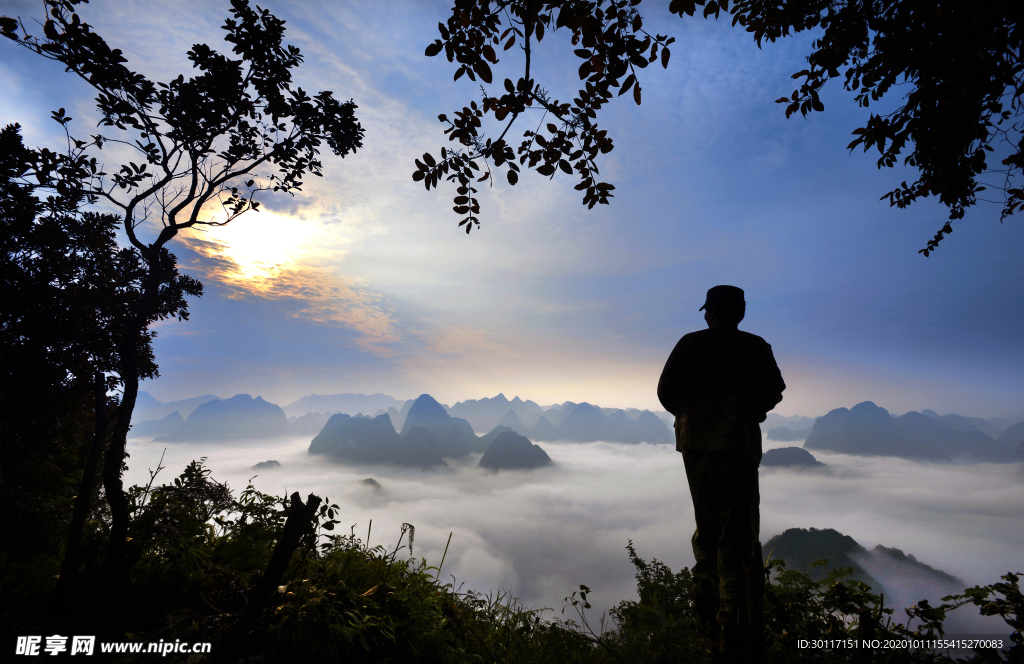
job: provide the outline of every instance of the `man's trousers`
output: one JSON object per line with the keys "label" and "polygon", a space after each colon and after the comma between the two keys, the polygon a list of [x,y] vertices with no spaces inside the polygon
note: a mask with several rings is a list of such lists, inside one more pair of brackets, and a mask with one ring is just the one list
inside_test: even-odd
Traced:
{"label": "man's trousers", "polygon": [[[763,577],[759,540],[759,513],[758,460],[749,453],[689,450],[682,453],[693,503],[697,527],[692,538],[693,552],[696,560],[693,570],[695,585],[694,603],[698,618],[708,629],[714,621],[722,625],[736,625],[760,618],[751,614],[751,608],[760,613]],[[751,628],[745,623],[740,630],[746,632]],[[747,599],[751,591],[756,595]]]}

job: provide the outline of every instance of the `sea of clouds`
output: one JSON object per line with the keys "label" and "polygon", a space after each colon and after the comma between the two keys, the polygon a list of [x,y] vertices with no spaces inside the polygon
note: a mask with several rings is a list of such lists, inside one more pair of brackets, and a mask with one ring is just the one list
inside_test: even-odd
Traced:
{"label": "sea of clouds", "polygon": [[[130,458],[126,484],[145,484],[163,453],[165,466],[156,483],[169,482],[192,460],[205,456],[215,478],[240,491],[251,480],[257,489],[271,494],[314,493],[340,505],[343,532],[351,528],[365,541],[372,521],[371,543],[395,547],[403,522],[415,525],[414,556],[439,564],[450,533],[451,541],[441,575],[466,590],[509,590],[528,606],[562,611],[563,599],[584,583],[592,589],[593,620],[622,599],[636,599],[634,572],[624,549],[630,539],[641,558],[659,558],[675,570],[694,564],[689,540],[695,525],[681,457],[670,445],[591,443],[543,443],[555,465],[535,471],[490,473],[475,467],[479,455],[442,473],[381,466],[349,467],[307,453],[308,437],[287,440],[219,443],[153,443],[137,439],[129,441]],[[891,458],[816,454],[827,470],[760,469],[762,542],[790,527],[832,528],[851,536],[868,549],[880,544],[913,554],[922,562],[960,578],[968,585],[993,583],[1008,571],[1024,572],[1024,464],[941,465]],[[918,599],[938,600],[946,591],[913,578],[879,578],[894,591],[894,600],[904,606]],[[949,626],[957,631],[1003,632],[1001,623],[977,620],[975,608],[966,606]],[[252,465],[272,458],[282,467],[254,472]],[[382,486],[378,490],[360,481],[372,477]],[[766,448],[788,444],[765,442]]]}

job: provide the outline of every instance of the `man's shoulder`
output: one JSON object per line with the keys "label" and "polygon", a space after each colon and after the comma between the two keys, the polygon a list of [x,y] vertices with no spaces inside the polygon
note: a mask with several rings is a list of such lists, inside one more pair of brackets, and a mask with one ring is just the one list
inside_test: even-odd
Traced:
{"label": "man's shoulder", "polygon": [[697,341],[704,338],[708,337],[711,330],[709,329],[703,329],[699,330],[685,334],[681,339],[681,341]]}
{"label": "man's shoulder", "polygon": [[760,336],[747,332],[741,330],[737,330],[738,334],[743,341],[745,343],[770,347],[770,344]]}
{"label": "man's shoulder", "polygon": [[762,337],[742,330],[733,329],[710,328],[692,332],[683,336],[681,340],[695,343],[712,342],[717,342],[738,343],[746,345],[771,346]]}
{"label": "man's shoulder", "polygon": [[737,329],[725,330],[718,328],[710,328],[691,332],[683,336],[677,344],[677,348],[690,348],[695,349],[699,348],[742,347],[765,349],[771,350],[771,345],[760,336]]}
{"label": "man's shoulder", "polygon": [[703,329],[688,333],[681,337],[677,344],[677,348],[693,348],[703,346],[714,341],[715,336],[712,333],[712,329]]}

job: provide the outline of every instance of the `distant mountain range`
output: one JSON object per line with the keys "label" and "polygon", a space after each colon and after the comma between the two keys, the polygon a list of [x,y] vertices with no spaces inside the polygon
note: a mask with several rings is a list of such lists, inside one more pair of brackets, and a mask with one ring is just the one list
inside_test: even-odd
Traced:
{"label": "distant mountain range", "polygon": [[997,438],[998,441],[1019,451],[1024,450],[1024,420],[1008,427],[999,434]]}
{"label": "distant mountain range", "polygon": [[809,430],[813,425],[816,418],[801,416],[790,416],[786,417],[773,413],[768,413],[765,420],[761,425],[762,431],[780,427],[789,429],[794,431],[805,430]]}
{"label": "distant mountain range", "polygon": [[[508,400],[502,393],[493,398],[460,402],[449,408],[431,398],[429,404],[418,399],[402,402],[385,395],[340,394],[336,395],[309,395],[284,408],[245,394],[226,399],[210,395],[163,404],[144,392],[140,392],[141,410],[136,411],[131,435],[170,442],[196,440],[228,440],[244,438],[269,438],[287,435],[319,435],[336,411],[332,408],[347,408],[349,417],[389,415],[391,425],[402,437],[413,427],[426,428],[437,441],[444,456],[458,456],[464,446],[450,436],[449,429],[454,423],[470,448],[477,431],[486,431],[501,426],[533,439],[546,441],[563,440],[582,442],[671,443],[674,437],[663,417],[649,411],[602,408],[585,403],[564,402],[545,411],[536,403],[515,398]],[[286,411],[301,412],[303,408],[318,408],[299,415],[284,416]],[[489,429],[483,427],[493,422]]]}
{"label": "distant mountain range", "polygon": [[208,394],[197,397],[163,403],[155,399],[147,392],[139,390],[132,417],[133,421],[160,420],[176,411],[182,419],[187,418],[195,408],[204,403],[222,398],[215,395]]}
{"label": "distant mountain range", "polygon": [[288,417],[301,416],[308,413],[346,413],[352,415],[359,413],[372,414],[378,411],[386,411],[393,407],[401,408],[406,403],[390,396],[379,393],[372,395],[344,393],[331,395],[307,395],[282,408]]}
{"label": "distant mountain range", "polygon": [[488,436],[477,437],[466,420],[450,416],[442,405],[426,393],[417,398],[409,409],[400,433],[396,431],[387,412],[370,419],[340,414],[333,415],[309,446],[309,453],[326,455],[340,461],[359,463],[384,463],[427,468],[446,467],[445,458],[462,458],[474,453],[483,452],[480,465],[491,470],[512,469],[528,469],[550,464],[551,460],[541,448],[506,427],[497,427]]}
{"label": "distant mountain range", "polygon": [[247,394],[239,394],[227,400],[215,399],[200,404],[191,410],[186,420],[177,410],[158,420],[141,421],[133,426],[131,435],[151,437],[162,442],[275,438],[291,433],[291,427],[281,408],[258,397],[254,398]]}
{"label": "distant mountain range", "polygon": [[426,468],[446,466],[436,440],[425,429],[417,428],[414,434],[402,439],[394,428],[389,417],[386,413],[371,419],[339,414],[332,416],[323,429],[312,441],[308,453],[327,455],[337,460],[359,463],[388,463]]}
{"label": "distant mountain range", "polygon": [[525,433],[534,440],[561,440],[581,442],[606,441],[636,444],[641,442],[656,443],[674,443],[674,435],[662,420],[649,411],[641,411],[634,420],[621,409],[612,410],[606,414],[605,410],[587,403],[565,405],[556,411],[552,409],[539,418],[536,424]]}
{"label": "distant mountain range", "polygon": [[813,580],[819,581],[827,575],[824,568],[810,566],[816,560],[827,559],[829,569],[844,567],[853,569],[852,577],[871,586],[875,593],[884,593],[887,605],[902,608],[913,604],[929,595],[932,600],[951,594],[964,592],[965,582],[956,577],[918,561],[915,557],[900,550],[879,545],[869,551],[852,538],[833,529],[792,528],[768,540],[762,547],[763,556],[785,561],[787,568],[808,572]]}
{"label": "distant mountain range", "polygon": [[534,426],[539,418],[544,414],[544,409],[536,403],[530,400],[524,401],[517,396],[510,400],[500,393],[496,397],[465,401],[456,403],[449,411],[452,416],[464,419],[477,431],[491,431],[497,426],[502,424],[508,413],[512,412],[518,420],[528,428]]}
{"label": "distant mountain range", "polygon": [[[403,401],[383,394],[307,395],[283,408],[262,399],[243,394],[225,400],[212,394],[165,403],[140,390],[131,435],[166,441],[228,440],[285,436],[319,436],[333,415],[343,413],[351,418],[389,416],[389,424],[400,440],[415,428],[425,429],[435,441],[442,456],[459,456],[466,450],[483,453],[476,431],[511,430],[534,441],[616,442],[625,443],[673,443],[672,416],[665,412],[607,408],[568,401],[546,408],[532,401],[503,396],[463,401],[449,407],[432,399],[415,408],[420,399]],[[929,409],[896,417],[871,402],[864,402],[850,409],[840,408],[818,418],[769,414],[761,427],[768,430],[768,440],[804,442],[804,449],[865,455],[889,455],[936,461],[1005,462],[1024,460],[1024,417],[983,419],[952,414],[941,415]],[[451,433],[453,425],[460,433]]]}
{"label": "distant mountain range", "polygon": [[868,401],[858,404],[851,409],[843,408],[836,409],[817,419],[804,444],[806,449],[872,456],[891,456],[931,461],[1010,462],[1021,460],[1020,450],[997,441],[974,426],[967,417],[932,416],[912,411],[894,419],[887,410]]}
{"label": "distant mountain range", "polygon": [[767,439],[771,441],[787,442],[800,441],[806,440],[813,428],[797,430],[790,429],[789,427],[773,427],[768,430],[767,435]]}

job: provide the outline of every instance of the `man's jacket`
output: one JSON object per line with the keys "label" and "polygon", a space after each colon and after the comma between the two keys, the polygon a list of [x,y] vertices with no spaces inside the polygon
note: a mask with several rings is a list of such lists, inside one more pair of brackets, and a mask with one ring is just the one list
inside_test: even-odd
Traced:
{"label": "man's jacket", "polygon": [[785,385],[769,344],[758,336],[732,328],[717,327],[687,334],[679,341],[669,357],[659,381],[658,396],[663,406],[676,417],[677,450],[735,451],[749,452],[760,457],[761,443],[759,424],[781,400]]}

